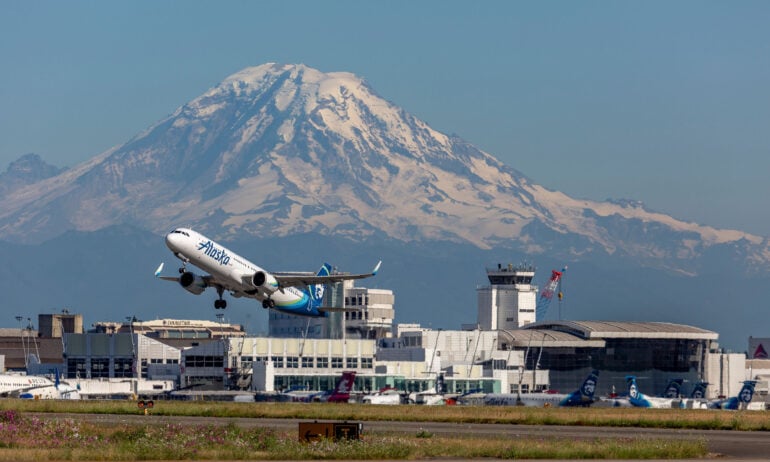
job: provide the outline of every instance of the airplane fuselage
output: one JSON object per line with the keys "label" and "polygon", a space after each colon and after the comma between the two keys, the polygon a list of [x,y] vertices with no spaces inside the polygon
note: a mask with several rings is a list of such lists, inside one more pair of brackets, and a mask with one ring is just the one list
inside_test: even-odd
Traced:
{"label": "airplane fuselage", "polygon": [[9,393],[33,389],[49,387],[53,386],[55,384],[46,377],[34,376],[14,375],[2,374],[0,377],[0,395],[6,395]]}
{"label": "airplane fuselage", "polygon": [[525,393],[520,395],[513,393],[503,393],[499,394],[489,394],[484,397],[484,405],[520,406],[537,407],[562,406],[588,406],[594,401],[590,400],[581,401],[579,396],[576,397],[572,394],[548,393]]}
{"label": "airplane fuselage", "polygon": [[[267,271],[239,255],[198,232],[185,228],[178,228],[167,235],[165,241],[168,248],[185,263],[189,263],[207,272],[211,277],[193,281],[192,284],[200,284],[200,293],[209,285],[216,287],[219,292],[228,291],[235,297],[249,297],[261,301],[269,300],[275,309],[295,315],[323,316],[313,305],[307,292],[294,287],[280,287]],[[258,285],[251,282],[255,274],[266,274],[264,282]]]}

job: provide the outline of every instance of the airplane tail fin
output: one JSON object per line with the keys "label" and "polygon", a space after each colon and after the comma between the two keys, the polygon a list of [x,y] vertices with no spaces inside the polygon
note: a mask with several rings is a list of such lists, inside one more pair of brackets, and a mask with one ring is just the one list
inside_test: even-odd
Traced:
{"label": "airplane tail fin", "polygon": [[337,383],[328,400],[330,402],[347,402],[350,397],[350,394],[353,388],[356,374],[356,371],[344,371]]}
{"label": "airplane tail fin", "polygon": [[588,406],[594,402],[594,396],[598,380],[599,370],[592,370],[584,380],[580,387],[576,390],[568,394],[564,399],[559,402],[559,406]]}
{"label": "airplane tail fin", "polygon": [[753,380],[748,380],[743,382],[744,384],[738,396],[740,402],[746,404],[750,403],[753,397],[754,391],[755,386],[757,382]]}
{"label": "airplane tail fin", "polygon": [[[311,305],[315,308],[321,307],[324,295],[325,289],[325,284],[314,284],[307,287],[310,299]],[[332,267],[329,263],[324,263],[318,272],[316,276],[327,276],[331,274]]]}
{"label": "airplane tail fin", "polygon": [[581,395],[584,399],[593,400],[598,380],[599,370],[593,370],[586,378],[582,384],[579,390]]}
{"label": "airplane tail fin", "polygon": [[706,399],[706,387],[708,386],[708,382],[703,382],[701,381],[696,384],[693,389],[690,397],[693,399]]}
{"label": "airplane tail fin", "polygon": [[626,376],[629,400],[632,405],[638,405],[641,398],[636,381],[636,376]]}
{"label": "airplane tail fin", "polygon": [[675,378],[668,381],[666,387],[662,396],[666,398],[678,398],[680,394],[681,386],[684,380],[680,378]]}

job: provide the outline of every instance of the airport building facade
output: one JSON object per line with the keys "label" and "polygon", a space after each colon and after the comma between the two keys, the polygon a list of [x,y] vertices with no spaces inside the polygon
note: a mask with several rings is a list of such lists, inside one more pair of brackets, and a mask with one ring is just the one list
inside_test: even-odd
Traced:
{"label": "airport building facade", "polygon": [[[429,329],[415,324],[396,324],[392,336],[379,339],[328,339],[242,336],[181,339],[148,336],[133,332],[65,334],[62,370],[69,379],[118,379],[171,380],[180,389],[207,391],[216,390],[280,391],[300,387],[319,390],[329,389],[343,370],[356,370],[356,391],[368,392],[388,386],[407,392],[425,391],[435,387],[440,379],[447,393],[540,391],[548,389],[566,392],[573,390],[593,368],[600,371],[597,393],[625,392],[625,375],[637,375],[641,391],[655,395],[670,378],[683,378],[690,386],[701,379],[710,383],[707,393],[710,398],[736,395],[743,380],[756,377],[747,375],[746,360],[744,354],[724,354],[716,347],[717,333],[682,324],[629,322],[551,321],[507,330],[486,330],[477,328],[460,330]],[[766,393],[767,385],[760,382],[756,391]]]}
{"label": "airport building facade", "polygon": [[[270,313],[270,337],[249,337],[240,326],[213,322],[169,319],[145,322],[128,319],[126,323],[97,323],[93,332],[65,332],[59,342],[63,346],[62,367],[69,379],[116,379],[173,380],[179,390],[242,390],[270,392],[299,387],[320,390],[329,389],[344,370],[356,370],[356,390],[367,392],[390,386],[409,393],[430,390],[442,382],[447,393],[464,393],[476,390],[487,393],[526,392],[547,390],[573,391],[591,370],[600,370],[597,394],[624,393],[626,375],[637,375],[640,390],[655,396],[670,378],[681,378],[690,386],[700,380],[709,382],[708,397],[736,395],[743,380],[756,377],[747,372],[745,355],[723,353],[718,346],[718,334],[692,326],[659,322],[535,321],[537,287],[531,284],[535,269],[524,266],[500,266],[487,271],[491,285],[478,288],[477,322],[457,330],[429,329],[416,324],[394,324],[393,292],[338,284],[328,289],[324,305],[334,309],[324,318],[302,318]],[[49,331],[56,331],[58,326],[83,326],[75,320],[58,323],[52,318]],[[757,390],[766,395],[767,383],[758,383]]]}

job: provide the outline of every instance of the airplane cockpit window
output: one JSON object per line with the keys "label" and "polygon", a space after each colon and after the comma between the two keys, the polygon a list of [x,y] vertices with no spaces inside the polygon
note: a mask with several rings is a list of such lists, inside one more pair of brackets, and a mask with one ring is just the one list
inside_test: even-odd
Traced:
{"label": "airplane cockpit window", "polygon": [[190,237],[188,232],[183,231],[178,229],[176,230],[175,230],[171,233],[177,234],[181,234],[185,236]]}

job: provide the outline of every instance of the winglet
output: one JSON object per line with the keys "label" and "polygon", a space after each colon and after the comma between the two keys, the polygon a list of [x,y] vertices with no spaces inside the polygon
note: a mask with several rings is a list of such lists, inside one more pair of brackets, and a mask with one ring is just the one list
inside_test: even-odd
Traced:
{"label": "winglet", "polygon": [[377,264],[373,270],[371,274],[374,276],[375,275],[376,275],[381,265],[382,261],[380,260]]}
{"label": "winglet", "polygon": [[163,261],[156,270],[155,273],[154,273],[156,277],[160,277],[159,276],[163,269],[164,265]]}

